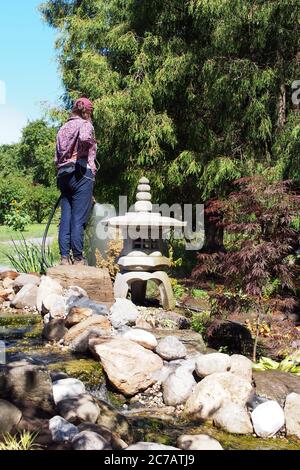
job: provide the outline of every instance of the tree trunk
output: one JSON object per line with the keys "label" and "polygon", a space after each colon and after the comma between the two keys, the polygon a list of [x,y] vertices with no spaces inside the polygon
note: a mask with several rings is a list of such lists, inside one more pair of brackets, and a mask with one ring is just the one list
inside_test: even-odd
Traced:
{"label": "tree trunk", "polygon": [[286,89],[284,84],[283,83],[280,87],[279,99],[278,112],[278,119],[277,126],[279,131],[282,130],[286,122]]}
{"label": "tree trunk", "polygon": [[223,252],[226,251],[224,245],[224,227],[222,222],[223,216],[220,210],[218,200],[210,200],[205,206],[205,242],[203,247],[202,252],[207,253]]}

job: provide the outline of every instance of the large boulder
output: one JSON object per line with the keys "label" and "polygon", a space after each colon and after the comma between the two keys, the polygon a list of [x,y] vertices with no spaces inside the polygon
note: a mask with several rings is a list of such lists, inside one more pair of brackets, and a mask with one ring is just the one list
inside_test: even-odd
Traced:
{"label": "large boulder", "polygon": [[72,343],[77,338],[84,333],[88,332],[95,328],[101,329],[105,331],[107,335],[111,335],[111,325],[108,319],[101,315],[94,315],[89,317],[78,324],[70,328],[65,336],[65,343],[68,344]]}
{"label": "large boulder", "polygon": [[58,402],[57,408],[60,415],[70,422],[85,422],[96,423],[99,417],[100,413],[100,409],[95,400],[91,395],[87,394],[77,395],[75,398],[68,398]]}
{"label": "large boulder", "polygon": [[233,354],[235,355],[230,356],[230,372],[238,375],[244,378],[250,382],[251,384],[252,380],[252,372],[253,364],[251,360],[244,356],[237,354]]}
{"label": "large boulder", "polygon": [[257,434],[257,436],[265,438],[273,436],[283,427],[285,423],[285,419],[284,412],[280,405],[275,401],[268,401],[261,404],[254,409],[251,414],[251,417],[255,433]]}
{"label": "large boulder", "polygon": [[164,403],[169,406],[176,406],[185,403],[189,397],[192,393],[195,386],[196,386],[196,382],[193,375],[193,367],[189,368],[182,366],[176,369],[174,373],[171,373],[165,381],[164,381],[162,386],[163,390],[163,395]]}
{"label": "large boulder", "polygon": [[52,341],[57,342],[61,340],[65,335],[68,331],[65,326],[64,321],[63,319],[58,318],[56,319],[51,320],[46,324],[45,324],[43,329],[42,336],[48,341]]}
{"label": "large boulder", "polygon": [[285,404],[284,411],[286,423],[286,432],[288,436],[293,435],[300,439],[300,394],[292,393],[287,396]]}
{"label": "large boulder", "polygon": [[66,290],[73,286],[77,286],[83,289],[91,300],[110,306],[114,303],[113,286],[108,270],[89,266],[78,266],[70,265],[68,266],[56,266],[47,270],[47,275],[58,281]]}
{"label": "large boulder", "polygon": [[147,349],[154,350],[158,344],[156,339],[154,335],[152,333],[139,329],[131,329],[122,334],[123,338],[137,343],[138,344]]}
{"label": "large boulder", "polygon": [[15,426],[19,423],[22,417],[22,413],[16,406],[9,402],[4,400],[0,399],[0,433],[10,433]]}
{"label": "large boulder", "polygon": [[65,322],[66,327],[69,328],[78,324],[82,321],[93,315],[94,311],[90,308],[82,307],[72,307],[66,317]]}
{"label": "large boulder", "polygon": [[187,354],[186,348],[182,342],[178,340],[175,336],[168,336],[163,339],[159,341],[155,351],[161,357],[165,360],[170,361],[178,359],[185,358]]}
{"label": "large boulder", "polygon": [[37,299],[38,287],[32,284],[28,284],[21,288],[21,289],[16,295],[12,301],[11,306],[17,309],[23,309],[28,308],[35,309],[37,305]]}
{"label": "large boulder", "polygon": [[229,402],[223,405],[213,416],[214,425],[220,428],[229,433],[238,434],[250,434],[254,431],[251,422],[250,417],[245,407],[235,403]]}
{"label": "large boulder", "polygon": [[61,379],[53,382],[53,396],[56,405],[63,400],[72,398],[76,398],[81,395],[85,394],[85,386],[80,380],[72,378],[65,379]]}
{"label": "large boulder", "polygon": [[163,367],[163,363],[161,359],[152,352],[131,341],[120,338],[100,338],[94,343],[93,348],[94,353],[100,358],[103,367],[111,383],[121,392],[127,396],[131,396],[146,389],[156,382],[151,374]]}
{"label": "large boulder", "polygon": [[223,372],[229,371],[231,366],[230,356],[226,354],[220,353],[212,353],[210,354],[202,355],[197,358],[196,363],[196,372],[199,377],[203,378],[214,373]]}
{"label": "large boulder", "polygon": [[58,415],[49,420],[49,429],[51,433],[52,440],[55,442],[70,442],[79,432],[78,428]]}
{"label": "large boulder", "polygon": [[16,293],[26,285],[33,285],[38,286],[40,283],[40,277],[36,275],[28,274],[20,274],[13,282],[12,286]]}
{"label": "large boulder", "polygon": [[97,433],[90,431],[85,430],[81,432],[74,437],[72,441],[72,446],[73,450],[88,451],[112,450],[111,449],[107,441],[102,436]]}
{"label": "large boulder", "polygon": [[283,406],[287,395],[293,392],[300,394],[300,378],[294,374],[280,371],[276,370],[270,370],[266,371],[253,371],[253,379],[255,384],[256,390],[256,394],[267,399],[276,401]]}
{"label": "large boulder", "polygon": [[118,329],[126,325],[134,325],[138,317],[139,313],[137,308],[130,300],[123,298],[117,298],[115,304],[111,307],[110,314],[110,320],[114,328]]}
{"label": "large boulder", "polygon": [[39,312],[42,313],[43,300],[47,299],[45,298],[51,294],[63,295],[63,289],[61,285],[55,280],[50,277],[46,276],[42,276],[39,287],[38,286],[37,297],[37,307]]}
{"label": "large boulder", "polygon": [[227,402],[232,402],[244,407],[251,393],[252,388],[248,381],[230,372],[212,374],[206,377],[198,383],[188,400],[185,407],[185,414],[192,416],[193,418],[208,419],[213,419],[215,413]]}
{"label": "large boulder", "polygon": [[188,451],[203,450],[223,450],[221,444],[215,439],[208,435],[202,434],[198,435],[183,435],[179,437],[177,441],[177,445],[180,449]]}
{"label": "large boulder", "polygon": [[15,403],[28,404],[46,411],[52,411],[54,406],[53,398],[52,383],[50,375],[46,367],[29,363],[26,361],[20,361],[18,362],[13,362],[1,369],[0,376],[0,396],[11,400]]}

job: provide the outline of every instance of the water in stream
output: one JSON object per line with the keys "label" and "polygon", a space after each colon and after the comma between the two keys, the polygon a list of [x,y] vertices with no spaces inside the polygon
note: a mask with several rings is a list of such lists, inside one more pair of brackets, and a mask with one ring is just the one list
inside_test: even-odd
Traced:
{"label": "water in stream", "polygon": [[135,433],[136,440],[156,442],[175,446],[177,438],[183,434],[208,434],[218,440],[224,449],[233,450],[300,450],[300,441],[290,440],[284,438],[270,439],[264,439],[248,436],[230,435],[207,424],[200,425],[191,422],[187,422],[164,413],[164,409],[135,408],[122,396],[107,388],[105,376],[99,362],[91,358],[76,356],[57,346],[51,346],[44,342],[41,335],[42,324],[39,316],[26,314],[20,315],[1,312],[0,317],[0,340],[5,342],[6,348],[6,361],[9,362],[29,358],[36,363],[46,365],[50,371],[61,371],[72,377],[78,378],[84,382],[88,391],[98,398],[109,402],[123,412],[132,423]]}

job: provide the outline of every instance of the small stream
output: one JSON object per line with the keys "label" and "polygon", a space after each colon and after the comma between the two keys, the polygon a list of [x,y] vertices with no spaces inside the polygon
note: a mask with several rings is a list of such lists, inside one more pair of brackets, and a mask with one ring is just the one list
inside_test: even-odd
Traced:
{"label": "small stream", "polygon": [[84,382],[87,390],[96,397],[112,404],[127,416],[134,428],[136,440],[156,442],[175,446],[177,438],[183,434],[207,434],[217,439],[225,449],[232,450],[300,450],[300,442],[281,437],[274,439],[263,439],[251,436],[230,435],[207,424],[200,425],[190,422],[186,422],[181,419],[166,414],[164,409],[156,408],[157,409],[137,408],[124,397],[110,389],[106,384],[105,376],[99,362],[90,357],[82,356],[75,356],[67,350],[56,346],[52,346],[43,341],[41,334],[42,324],[39,316],[26,314],[21,315],[7,312],[0,312],[0,341],[5,341],[6,351],[6,361],[9,362],[27,359],[46,366],[53,372],[63,372],[72,377],[78,378]]}

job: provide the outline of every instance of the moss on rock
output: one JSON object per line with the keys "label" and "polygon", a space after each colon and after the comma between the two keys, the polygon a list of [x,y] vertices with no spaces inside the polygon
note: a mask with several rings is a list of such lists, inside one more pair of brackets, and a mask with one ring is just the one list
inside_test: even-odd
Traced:
{"label": "moss on rock", "polygon": [[103,383],[105,380],[103,369],[100,363],[91,359],[75,359],[64,362],[60,362],[49,365],[49,370],[52,371],[63,372],[72,377],[80,380],[91,387],[100,385],[98,383]]}

